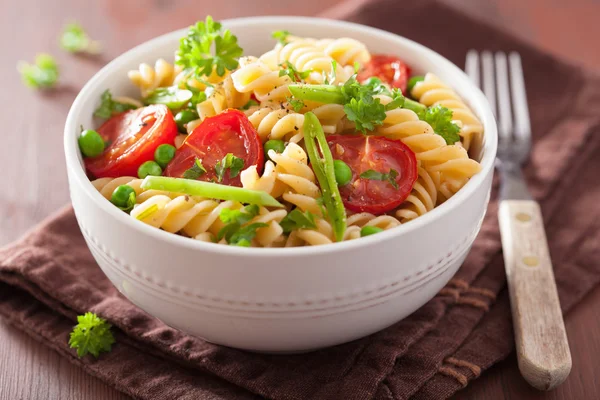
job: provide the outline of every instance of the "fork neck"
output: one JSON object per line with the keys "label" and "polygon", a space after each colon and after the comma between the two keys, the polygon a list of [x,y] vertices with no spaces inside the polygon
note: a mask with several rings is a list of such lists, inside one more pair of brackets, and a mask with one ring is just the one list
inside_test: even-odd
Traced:
{"label": "fork neck", "polygon": [[499,194],[500,200],[532,200],[532,199],[524,179],[520,165],[513,162],[498,162],[497,167],[500,174],[500,192]]}

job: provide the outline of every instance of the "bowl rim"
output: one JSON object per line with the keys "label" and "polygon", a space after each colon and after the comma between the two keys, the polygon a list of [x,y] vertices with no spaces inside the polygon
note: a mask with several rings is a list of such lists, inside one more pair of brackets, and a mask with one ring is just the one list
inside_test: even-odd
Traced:
{"label": "bowl rim", "polygon": [[112,70],[116,65],[134,62],[139,57],[137,53],[146,51],[165,42],[174,42],[185,35],[187,28],[181,29],[164,34],[138,45],[118,56],[96,73],[83,87],[72,104],[66,120],[64,131],[64,148],[67,168],[73,180],[70,184],[78,184],[97,206],[121,223],[125,224],[142,234],[148,235],[176,246],[181,246],[196,250],[232,256],[251,256],[271,257],[313,255],[356,249],[408,234],[455,210],[459,204],[475,193],[478,188],[483,185],[486,177],[494,167],[497,148],[497,127],[491,108],[484,94],[460,68],[438,53],[414,41],[399,35],[376,28],[356,23],[324,18],[297,16],[255,16],[222,20],[223,26],[230,28],[275,23],[285,26],[290,23],[318,26],[334,25],[351,30],[358,34],[366,32],[396,41],[402,41],[405,46],[425,55],[453,72],[473,93],[472,100],[483,105],[479,116],[484,127],[485,135],[483,154],[480,163],[481,171],[472,177],[455,195],[439,206],[410,222],[382,232],[355,240],[336,242],[327,245],[278,248],[228,246],[195,240],[167,232],[137,221],[110,204],[91,183],[79,161],[77,143],[73,138],[73,133],[77,128],[76,124],[80,110],[89,99],[89,92],[97,83],[112,74]]}

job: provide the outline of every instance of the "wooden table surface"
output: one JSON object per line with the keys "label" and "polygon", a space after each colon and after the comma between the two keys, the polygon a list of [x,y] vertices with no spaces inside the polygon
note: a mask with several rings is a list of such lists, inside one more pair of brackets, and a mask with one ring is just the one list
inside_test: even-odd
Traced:
{"label": "wooden table surface", "polygon": [[[2,3],[0,80],[2,91],[0,118],[4,123],[2,134],[4,167],[0,179],[0,246],[9,243],[52,212],[68,202],[67,182],[62,147],[62,129],[67,112],[79,89],[106,62],[134,45],[158,35],[188,25],[208,13],[219,19],[238,16],[267,14],[316,15],[341,0],[304,0],[300,2],[260,0],[209,1],[179,0],[99,0],[95,2],[76,0],[21,0]],[[596,51],[600,28],[600,1],[589,0],[444,0],[449,3],[496,25],[504,27],[523,39],[576,63],[600,71],[600,52]],[[17,330],[0,321],[0,399],[123,399],[127,397],[87,374]],[[455,397],[463,399],[600,399],[600,386],[597,369],[600,356],[600,320],[596,317],[600,302],[600,289],[596,289],[566,319],[573,360],[573,370],[565,383],[552,392],[542,393],[531,389],[520,376],[514,356],[497,365]],[[32,60],[36,53],[44,51],[55,54],[61,66],[61,87],[48,94],[31,92],[22,86],[15,69],[17,60]],[[79,20],[92,36],[105,44],[105,51],[100,59],[76,58],[58,50],[57,37],[62,25],[70,20]]]}

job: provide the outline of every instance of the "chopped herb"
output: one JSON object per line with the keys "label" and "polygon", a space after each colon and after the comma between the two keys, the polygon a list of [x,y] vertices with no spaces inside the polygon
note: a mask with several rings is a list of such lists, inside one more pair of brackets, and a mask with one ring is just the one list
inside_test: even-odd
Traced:
{"label": "chopped herb", "polygon": [[113,100],[111,92],[107,89],[102,93],[101,98],[101,103],[99,107],[95,110],[94,115],[100,118],[108,119],[114,114],[137,108],[137,107],[131,104],[123,103],[118,102]]}
{"label": "chopped herb", "polygon": [[240,172],[244,167],[244,160],[235,156],[231,153],[227,153],[225,157],[215,165],[215,170],[218,182],[222,182],[225,173],[228,168],[230,170],[229,177],[234,178],[238,176]]}
{"label": "chopped herb", "polygon": [[182,177],[186,179],[198,179],[199,177],[203,175],[207,172],[203,165],[202,166],[202,162],[199,158],[195,158],[193,166],[189,169],[184,172]]}
{"label": "chopped herb", "polygon": [[247,110],[254,106],[258,106],[259,104],[256,100],[252,99],[250,99],[242,108],[242,110]]}
{"label": "chopped herb", "polygon": [[223,29],[221,23],[214,21],[211,16],[207,16],[205,21],[200,21],[190,27],[186,36],[180,40],[180,46],[176,54],[176,63],[187,69],[191,69],[197,77],[205,76],[209,76],[215,71],[220,76],[225,75],[226,71],[231,71],[238,67],[238,58],[242,55],[243,51],[237,42],[237,37],[228,29]]}
{"label": "chopped herb", "polygon": [[272,32],[272,37],[277,40],[277,41],[283,45],[287,44],[287,40],[289,35],[290,35],[290,32],[286,30],[280,30]]}
{"label": "chopped herb", "polygon": [[396,177],[398,176],[398,172],[394,169],[390,169],[389,173],[383,173],[370,169],[360,174],[360,178],[372,180],[387,181],[396,189],[400,188],[399,187],[396,181]]}
{"label": "chopped herb", "polygon": [[234,210],[226,208],[222,209],[219,216],[222,222],[226,224],[217,234],[217,240],[225,239],[228,244],[245,247],[249,247],[253,238],[255,237],[257,229],[269,226],[264,223],[253,223],[249,225],[243,226],[259,214],[259,207],[256,205],[249,205],[240,210]]}
{"label": "chopped herb", "polygon": [[64,28],[60,38],[60,46],[65,50],[72,53],[83,53],[96,54],[100,53],[101,47],[99,42],[91,39],[80,24],[74,22],[66,25]]}
{"label": "chopped herb", "polygon": [[443,106],[437,105],[426,109],[424,113],[421,113],[420,118],[431,126],[436,134],[442,136],[448,145],[454,144],[460,140],[459,132],[461,128],[452,122],[453,111]]}
{"label": "chopped herb", "polygon": [[309,211],[303,212],[298,209],[294,209],[284,217],[280,223],[280,225],[283,229],[284,233],[289,233],[294,230],[301,229],[316,229],[315,216]]}
{"label": "chopped herb", "polygon": [[301,72],[296,69],[293,64],[288,62],[280,64],[281,69],[279,72],[279,77],[287,76],[294,82],[299,82],[303,79],[307,78],[310,74],[311,70]]}
{"label": "chopped herb", "polygon": [[88,312],[83,315],[78,315],[77,320],[78,324],[74,327],[72,332],[70,333],[69,344],[71,348],[76,348],[78,357],[82,357],[89,353],[97,358],[101,352],[109,352],[115,340],[110,330],[111,326],[107,321],[93,313]]}
{"label": "chopped herb", "polygon": [[305,105],[305,104],[302,100],[296,99],[294,99],[290,97],[288,97],[287,100],[292,108],[295,112],[300,112],[300,111]]}
{"label": "chopped herb", "polygon": [[51,88],[55,86],[59,78],[59,73],[58,66],[55,60],[51,55],[42,53],[37,55],[34,64],[30,64],[21,60],[17,65],[17,68],[25,85],[34,89]]}
{"label": "chopped herb", "polygon": [[205,92],[198,89],[186,83],[186,87],[191,93],[192,91],[192,96],[189,101],[189,107],[191,108],[195,108],[197,104],[204,102],[207,98],[207,96]]}
{"label": "chopped herb", "polygon": [[353,65],[355,75],[360,69],[360,63],[357,61],[355,61]]}

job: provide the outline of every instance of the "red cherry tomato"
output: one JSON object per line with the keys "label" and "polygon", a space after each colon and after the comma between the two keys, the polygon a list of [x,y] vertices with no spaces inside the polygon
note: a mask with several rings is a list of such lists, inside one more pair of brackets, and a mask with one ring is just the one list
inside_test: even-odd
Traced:
{"label": "red cherry tomato", "polygon": [[85,165],[88,171],[96,178],[106,177],[137,176],[137,170],[142,163],[154,159],[154,153],[157,147],[162,144],[173,144],[177,132],[177,128],[170,110],[164,105],[151,105],[146,107],[121,113],[107,120],[97,131],[104,140],[109,143],[103,153],[97,157],[85,159]]}
{"label": "red cherry tomato", "polygon": [[[409,195],[418,176],[417,161],[414,153],[410,148],[400,141],[378,136],[357,135],[331,135],[326,137],[334,159],[342,160],[352,169],[352,178],[350,183],[339,187],[340,193],[345,206],[349,210],[356,212],[367,212],[375,214],[383,214],[399,206]],[[398,187],[386,180],[377,180],[361,178],[360,175],[369,170],[389,174],[391,170],[395,170],[397,174],[395,181]]]}
{"label": "red cherry tomato", "polygon": [[377,54],[372,56],[370,61],[363,68],[358,74],[357,79],[360,83],[371,77],[379,77],[383,82],[388,84],[393,87],[401,89],[404,94],[406,94],[407,83],[410,73],[410,68],[398,57],[390,55]]}
{"label": "red cherry tomato", "polygon": [[[260,139],[257,132],[243,112],[233,109],[229,109],[215,116],[207,118],[189,134],[165,170],[164,175],[174,177],[182,177],[185,171],[192,167],[196,158],[200,159],[207,172],[199,177],[198,180],[207,181],[216,180],[215,165],[229,153],[244,160],[243,170],[256,164],[259,174],[263,170],[264,156]],[[229,168],[225,173],[221,183],[233,186],[242,186],[239,175],[231,179]]]}

